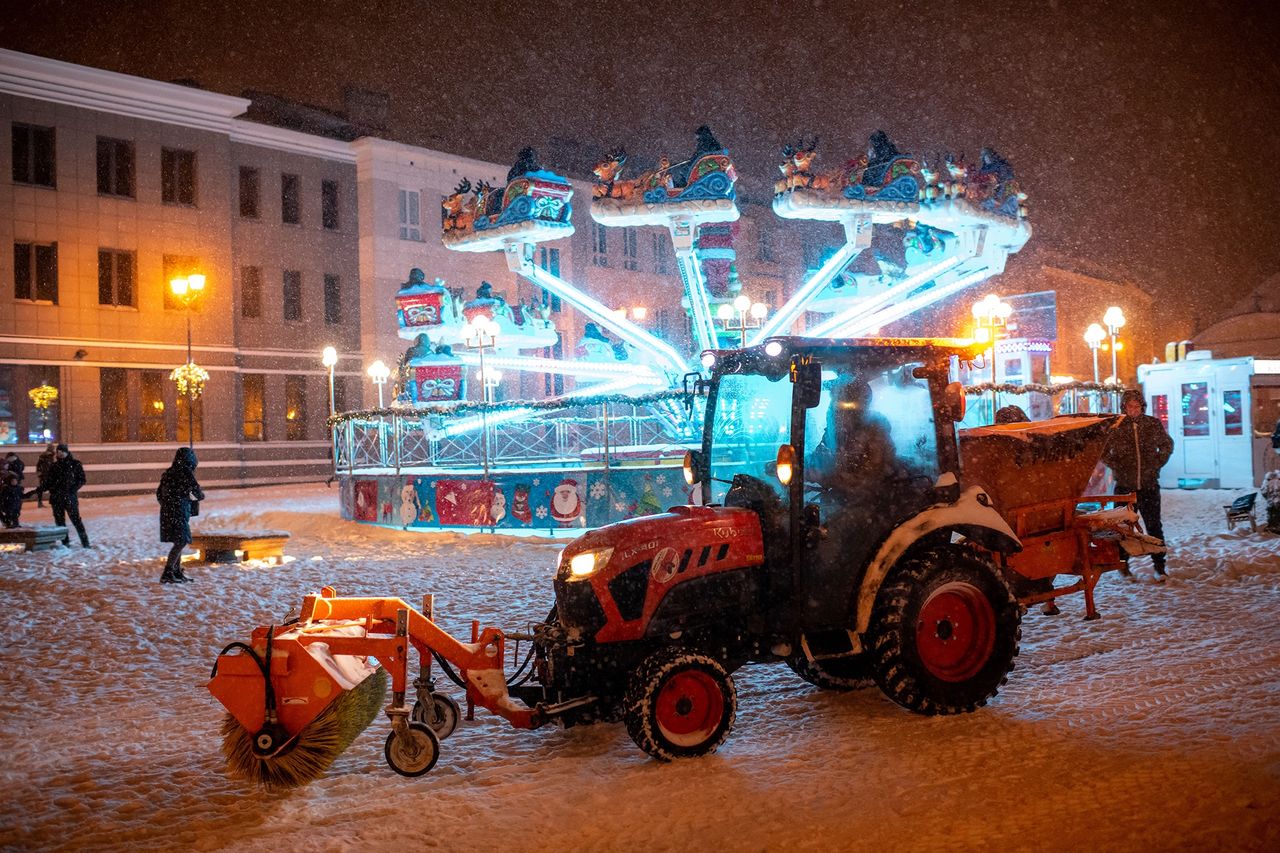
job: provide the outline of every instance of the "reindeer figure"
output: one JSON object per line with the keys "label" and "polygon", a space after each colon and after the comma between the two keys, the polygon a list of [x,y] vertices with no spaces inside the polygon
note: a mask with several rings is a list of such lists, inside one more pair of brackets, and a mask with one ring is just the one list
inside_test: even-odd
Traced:
{"label": "reindeer figure", "polygon": [[958,156],[951,152],[947,152],[944,156],[944,162],[950,178],[947,184],[948,193],[950,197],[957,198],[965,195],[968,169],[964,163],[963,154]]}
{"label": "reindeer figure", "polygon": [[453,193],[442,200],[442,225],[444,231],[462,230],[471,226],[473,218],[473,211],[468,210],[465,197],[472,189],[469,179],[463,178]]}
{"label": "reindeer figure", "polygon": [[489,208],[491,205],[495,187],[484,180],[480,179],[474,189],[475,197],[475,214],[477,217],[482,216],[486,216],[490,215]]}
{"label": "reindeer figure", "polygon": [[592,170],[596,177],[596,183],[593,189],[593,198],[623,197],[624,185],[616,184],[619,178],[627,157],[624,147],[620,146],[606,154],[606,158],[595,166]]}

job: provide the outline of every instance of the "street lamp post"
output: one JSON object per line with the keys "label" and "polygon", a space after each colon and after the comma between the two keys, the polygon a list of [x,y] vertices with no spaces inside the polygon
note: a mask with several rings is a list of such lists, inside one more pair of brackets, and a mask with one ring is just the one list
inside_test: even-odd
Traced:
{"label": "street lamp post", "polygon": [[[717,310],[717,319],[721,320],[727,331],[740,331],[740,348],[746,348],[746,332],[751,329],[760,328],[769,309],[764,303],[758,302],[753,303],[748,296],[740,293],[734,300],[732,304],[722,303]],[[735,318],[735,311],[737,316],[737,324],[730,325]]]}
{"label": "street lamp post", "polygon": [[334,380],[334,372],[336,364],[338,360],[338,355],[335,347],[331,346],[326,346],[322,352],[322,363],[327,369],[328,375],[329,407],[330,417],[336,414]]}
{"label": "street lamp post", "polygon": [[[197,273],[171,279],[170,284],[171,291],[177,300],[181,302],[186,310],[187,344],[187,365],[189,371],[193,365],[192,352],[192,335],[191,316],[194,303],[204,289],[207,277]],[[188,431],[189,447],[193,447],[194,435],[194,417],[193,412],[195,399],[198,394],[195,383],[188,383],[186,387],[186,395],[188,399]]]}
{"label": "street lamp post", "polygon": [[487,405],[490,401],[490,378],[485,366],[484,355],[486,347],[495,347],[499,329],[498,325],[491,317],[479,316],[464,324],[460,331],[461,340],[463,344],[478,351],[482,398],[481,418],[482,428],[482,445],[481,449],[483,473],[486,481],[489,476],[489,442],[487,412]]}
{"label": "street lamp post", "polygon": [[369,367],[367,372],[372,381],[376,385],[378,392],[378,403],[379,409],[383,408],[383,387],[391,373],[389,369],[381,360],[377,360]]}
{"label": "street lamp post", "polygon": [[1094,323],[1089,325],[1084,335],[1084,339],[1092,351],[1093,359],[1093,363],[1094,383],[1099,382],[1098,350],[1102,341],[1105,336],[1105,332],[1099,324]]}
{"label": "street lamp post", "polygon": [[998,403],[996,387],[997,381],[997,344],[1001,330],[1007,327],[1009,317],[1013,312],[1012,306],[994,294],[989,294],[983,299],[974,303],[972,311],[977,327],[975,336],[980,342],[989,339],[991,344],[990,354],[992,391],[991,395],[993,424]]}
{"label": "street lamp post", "polygon": [[1122,309],[1117,306],[1110,306],[1104,314],[1103,321],[1109,331],[1112,361],[1112,384],[1119,384],[1117,361],[1117,337],[1120,329],[1124,326],[1126,321]]}

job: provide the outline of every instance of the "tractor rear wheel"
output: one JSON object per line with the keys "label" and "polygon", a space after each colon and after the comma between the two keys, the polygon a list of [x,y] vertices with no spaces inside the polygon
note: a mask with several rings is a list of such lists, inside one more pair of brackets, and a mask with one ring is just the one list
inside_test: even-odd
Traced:
{"label": "tractor rear wheel", "polygon": [[736,714],[737,698],[734,682],[723,666],[715,658],[673,646],[658,652],[646,659],[630,679],[624,701],[624,716],[628,732],[637,746],[653,757],[663,761],[708,754],[718,748],[731,730]]}
{"label": "tractor rear wheel", "polygon": [[905,558],[891,569],[878,592],[870,621],[868,643],[875,680],[886,696],[913,712],[930,715],[969,712],[986,703],[1006,681],[1018,653],[1022,609],[996,568],[966,549],[942,545]]}
{"label": "tractor rear wheel", "polygon": [[824,690],[845,691],[867,687],[874,683],[870,655],[865,652],[847,657],[810,660],[802,654],[785,659],[788,667],[805,681]]}

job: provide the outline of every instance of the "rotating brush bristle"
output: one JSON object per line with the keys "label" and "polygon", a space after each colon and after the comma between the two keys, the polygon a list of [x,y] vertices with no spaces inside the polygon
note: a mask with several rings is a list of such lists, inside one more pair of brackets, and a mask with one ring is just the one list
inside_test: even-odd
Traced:
{"label": "rotating brush bristle", "polygon": [[322,776],[332,763],[377,716],[386,697],[388,678],[385,669],[379,669],[355,687],[339,696],[299,734],[291,748],[279,755],[266,759],[257,757],[252,750],[252,735],[230,714],[225,715],[222,726],[223,741],[222,750],[225,757],[228,775],[255,783],[270,791],[286,790],[307,784]]}

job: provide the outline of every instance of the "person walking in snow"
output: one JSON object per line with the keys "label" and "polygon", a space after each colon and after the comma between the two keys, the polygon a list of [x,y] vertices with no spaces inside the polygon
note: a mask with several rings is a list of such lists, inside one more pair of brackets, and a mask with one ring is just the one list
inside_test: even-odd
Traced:
{"label": "person walking in snow", "polygon": [[0,524],[6,529],[19,528],[23,494],[19,472],[9,467],[0,467]]}
{"label": "person walking in snow", "polygon": [[[64,527],[68,518],[76,530],[83,548],[90,548],[90,543],[78,507],[78,492],[85,483],[85,476],[82,464],[73,456],[66,444],[57,444],[55,450],[55,462],[49,467],[48,486],[51,507],[55,525]],[[70,546],[69,534],[63,540],[63,546]]]}
{"label": "person walking in snow", "polygon": [[181,570],[181,553],[192,540],[189,521],[193,513],[193,503],[204,499],[204,494],[194,476],[198,461],[194,450],[188,447],[179,447],[176,452],[172,464],[162,475],[156,494],[159,504],[160,540],[172,544],[160,581],[162,583],[185,583],[194,580]]}
{"label": "person walking in snow", "polygon": [[49,471],[56,459],[56,448],[53,443],[49,443],[36,462],[37,483],[36,488],[23,494],[25,499],[35,495],[38,507],[44,507],[43,500],[44,493],[48,491],[48,481]]}
{"label": "person walking in snow", "polygon": [[[1102,460],[1115,475],[1115,494],[1136,493],[1138,511],[1148,534],[1164,540],[1161,516],[1161,496],[1158,481],[1159,470],[1168,462],[1173,450],[1173,442],[1160,419],[1145,414],[1145,399],[1140,391],[1132,389],[1124,392],[1122,399],[1124,416],[1108,436]],[[1166,574],[1165,554],[1152,554],[1156,580],[1162,581]],[[1128,574],[1127,565],[1122,573]]]}

